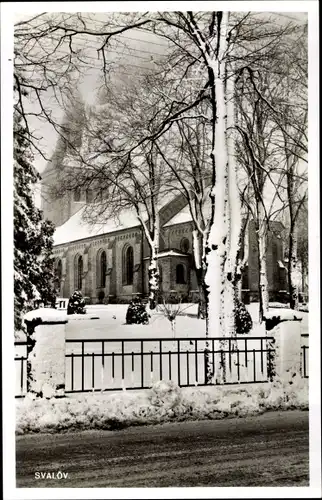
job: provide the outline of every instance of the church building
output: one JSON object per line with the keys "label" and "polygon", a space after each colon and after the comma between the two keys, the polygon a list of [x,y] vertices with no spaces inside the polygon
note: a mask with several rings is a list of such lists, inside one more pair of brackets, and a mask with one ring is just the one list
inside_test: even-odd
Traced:
{"label": "church building", "polygon": [[[55,168],[48,166],[42,176],[42,208],[45,217],[53,221],[56,227],[54,238],[54,253],[58,296],[67,298],[76,290],[80,290],[88,303],[116,303],[129,302],[135,294],[145,298],[148,294],[149,247],[134,211],[127,209],[102,224],[90,224],[84,221],[84,211],[93,198],[93,193],[76,189],[65,194],[59,199],[51,199],[47,188],[55,182]],[[161,293],[179,293],[183,301],[193,301],[197,299],[197,281],[194,269],[192,249],[192,221],[186,200],[182,195],[171,199],[166,199],[160,209],[160,235],[158,261]],[[270,300],[280,299],[286,294],[287,282],[287,274],[283,259],[283,225],[277,221],[271,224],[268,242],[267,269]],[[248,261],[242,277],[243,301],[258,300],[258,256],[254,225],[251,221],[246,235],[248,250]]]}

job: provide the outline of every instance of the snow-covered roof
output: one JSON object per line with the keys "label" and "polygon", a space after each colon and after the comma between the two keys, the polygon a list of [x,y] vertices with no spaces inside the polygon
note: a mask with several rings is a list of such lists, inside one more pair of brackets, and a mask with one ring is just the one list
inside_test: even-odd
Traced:
{"label": "snow-covered roof", "polygon": [[[161,258],[171,256],[188,257],[189,255],[185,253],[177,251],[178,250],[166,250],[168,251],[161,252],[157,254],[157,258]],[[150,259],[150,257],[145,257],[144,260]]]}
{"label": "snow-covered roof", "polygon": [[66,243],[84,239],[109,233],[138,226],[139,222],[134,211],[129,209],[121,212],[116,219],[112,217],[104,223],[91,224],[83,219],[84,211],[86,210],[86,206],[84,206],[67,221],[63,225],[56,228],[54,235],[54,246]]}
{"label": "snow-covered roof", "polygon": [[183,257],[181,256],[187,257],[188,255],[184,253],[179,252],[174,250],[167,250],[169,251],[161,252],[156,256],[159,258],[170,256],[178,256]]}
{"label": "snow-covered roof", "polygon": [[[105,223],[101,222],[95,224],[87,222],[85,215],[89,213],[89,206],[83,205],[76,213],[63,224],[56,228],[54,235],[54,246],[59,245],[92,237],[132,228],[141,225],[136,215],[135,210],[130,208],[122,210],[117,216],[108,218]],[[173,193],[171,192],[161,196],[160,202],[158,206],[159,210],[167,205],[171,201],[173,200]],[[143,218],[147,218],[146,212],[142,211]],[[95,210],[95,204],[93,204],[93,210]]]}
{"label": "snow-covered roof", "polygon": [[[189,206],[188,204],[182,209],[167,222],[164,226],[165,227],[183,223],[190,222],[192,221],[191,213],[190,212]],[[210,199],[206,198],[203,207],[203,212],[205,217],[208,217],[210,214]]]}
{"label": "snow-covered roof", "polygon": [[188,205],[187,205],[173,217],[163,226],[165,227],[173,225],[192,221],[192,219]]}

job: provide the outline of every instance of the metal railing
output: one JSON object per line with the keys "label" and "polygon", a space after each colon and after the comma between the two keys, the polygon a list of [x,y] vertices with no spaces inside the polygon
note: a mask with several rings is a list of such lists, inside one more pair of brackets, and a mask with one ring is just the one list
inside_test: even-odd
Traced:
{"label": "metal railing", "polygon": [[[182,387],[213,385],[218,383],[231,384],[239,384],[267,382],[269,378],[271,355],[274,349],[270,347],[273,337],[239,337],[235,338],[187,338],[111,339],[66,339],[66,392],[77,392],[106,391],[128,389],[146,389],[159,380],[172,380]],[[219,365],[225,366],[225,379],[219,383],[214,376]],[[209,379],[209,366],[213,377]]]}
{"label": "metal railing", "polygon": [[[172,380],[182,387],[214,385],[218,382],[213,378],[208,380],[207,365],[215,375],[217,364],[225,365],[227,379],[220,383],[229,384],[240,384],[268,382],[270,373],[270,364],[274,354],[273,337],[238,337],[230,339],[218,338],[158,338],[140,339],[136,338],[118,339],[66,339],[66,392],[112,391],[125,389],[146,389],[159,380]],[[24,397],[27,391],[27,341],[19,341],[14,343],[16,348],[16,397]],[[304,378],[309,378],[309,357],[308,334],[301,334],[301,373]],[[224,340],[224,346],[219,344]]]}
{"label": "metal railing", "polygon": [[[14,359],[17,364],[16,367],[16,393],[15,397],[17,398],[25,396],[27,391],[27,341],[16,341],[14,344],[16,349],[21,352],[17,353],[17,351]],[[26,351],[23,354],[22,351]]]}
{"label": "metal railing", "polygon": [[309,349],[308,342],[309,334],[307,333],[305,334],[301,334],[301,344],[302,342],[301,349],[301,373],[303,378],[309,378]]}

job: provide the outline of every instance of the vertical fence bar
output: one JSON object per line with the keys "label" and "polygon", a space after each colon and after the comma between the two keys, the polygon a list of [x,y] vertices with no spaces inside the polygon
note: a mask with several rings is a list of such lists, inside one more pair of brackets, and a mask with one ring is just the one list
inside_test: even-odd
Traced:
{"label": "vertical fence bar", "polygon": [[160,355],[159,362],[159,368],[160,376],[160,380],[162,380],[162,340],[160,340],[159,343],[159,357]]}
{"label": "vertical fence bar", "polygon": [[150,370],[152,374],[153,372],[153,352],[151,349],[150,354]]}
{"label": "vertical fence bar", "polygon": [[168,353],[169,359],[169,380],[172,380],[171,373],[171,352],[169,349]]}
{"label": "vertical fence bar", "polygon": [[245,339],[245,368],[249,367],[248,366],[248,346],[247,339]]}
{"label": "vertical fence bar", "polygon": [[237,377],[239,383],[240,380],[240,366],[239,351],[238,346],[237,349]]}
{"label": "vertical fence bar", "polygon": [[144,371],[143,354],[143,340],[140,341],[141,353],[140,352],[141,356],[141,388],[145,387],[144,386]]}
{"label": "vertical fence bar", "polygon": [[22,356],[20,359],[21,362],[20,363],[21,372],[20,375],[20,392],[23,393],[23,370],[24,362],[23,364],[24,359]]}
{"label": "vertical fence bar", "polygon": [[198,384],[198,353],[197,338],[195,341],[195,375],[196,381]]}
{"label": "vertical fence bar", "polygon": [[189,383],[189,353],[188,348],[186,352],[186,356],[187,372],[187,386],[191,385]]}
{"label": "vertical fence bar", "polygon": [[263,375],[264,371],[263,355],[263,339],[261,339],[261,348],[260,346],[261,352],[261,372]]}
{"label": "vertical fence bar", "polygon": [[74,388],[74,354],[72,351],[71,356],[71,389],[73,392]]}
{"label": "vertical fence bar", "polygon": [[208,368],[207,357],[207,347],[205,347],[203,353],[204,351],[204,384],[207,385],[208,379],[207,366]]}
{"label": "vertical fence bar", "polygon": [[225,368],[224,370],[225,364],[224,353],[223,349],[220,350],[221,362],[221,379],[224,384],[225,382],[224,374],[225,372]]}
{"label": "vertical fence bar", "polygon": [[177,359],[178,377],[178,386],[180,387],[181,382],[180,373],[181,369],[180,362],[180,341],[178,338],[177,343]]}
{"label": "vertical fence bar", "polygon": [[306,346],[302,346],[303,352],[302,350],[303,354],[303,378],[306,378]]}
{"label": "vertical fence bar", "polygon": [[105,355],[104,346],[105,348],[104,339],[102,342],[102,358],[101,375],[101,386],[102,384],[101,390],[105,390],[104,389],[105,382],[104,377],[105,379],[104,375],[105,359]]}
{"label": "vertical fence bar", "polygon": [[82,365],[82,391],[84,391],[84,341],[82,341],[82,353],[81,357],[82,361],[81,367]]}
{"label": "vertical fence bar", "polygon": [[229,351],[229,369],[231,375],[232,369],[232,365],[231,358],[232,354],[231,345],[231,340],[229,337],[229,343],[228,347]]}
{"label": "vertical fence bar", "polygon": [[94,369],[95,357],[94,352],[92,352],[92,389],[94,389]]}
{"label": "vertical fence bar", "polygon": [[212,339],[212,364],[213,374],[213,378],[215,375],[215,352],[214,339]]}
{"label": "vertical fence bar", "polygon": [[124,379],[124,374],[125,370],[124,363],[124,340],[122,340],[121,345],[121,355],[122,363],[121,361],[122,367],[122,382]]}
{"label": "vertical fence bar", "polygon": [[115,358],[114,350],[112,353],[112,377],[113,381],[115,377],[115,361],[114,356]]}
{"label": "vertical fence bar", "polygon": [[254,378],[254,382],[256,382],[256,353],[254,348],[253,351],[253,370]]}
{"label": "vertical fence bar", "polygon": [[102,341],[102,366],[104,371],[104,362],[105,364],[104,355],[105,355],[104,348],[104,341]]}
{"label": "vertical fence bar", "polygon": [[131,371],[134,372],[134,353],[132,350],[131,357]]}

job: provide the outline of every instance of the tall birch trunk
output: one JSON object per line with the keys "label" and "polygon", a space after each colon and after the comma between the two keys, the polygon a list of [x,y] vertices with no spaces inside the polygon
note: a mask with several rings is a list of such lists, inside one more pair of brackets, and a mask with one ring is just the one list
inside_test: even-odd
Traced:
{"label": "tall birch trunk", "polygon": [[258,250],[258,262],[259,284],[259,318],[260,324],[266,316],[269,306],[268,282],[267,277],[267,224],[264,218],[263,207],[260,202],[258,210],[258,221],[256,225],[257,238]]}
{"label": "tall birch trunk", "polygon": [[158,217],[157,217],[153,233],[154,233],[152,242],[151,247],[151,253],[150,264],[148,269],[149,287],[149,306],[151,310],[155,309],[157,302],[157,298],[159,290],[159,278],[158,261],[159,239],[159,228]]}
{"label": "tall birch trunk", "polygon": [[196,229],[192,231],[193,247],[193,255],[196,273],[199,294],[198,301],[198,319],[206,319],[206,301],[205,278],[205,273],[204,262],[202,257],[203,253],[203,243],[201,234]]}
{"label": "tall birch trunk", "polygon": [[[212,149],[211,157],[213,168],[213,183],[210,194],[212,209],[209,232],[206,247],[206,268],[205,283],[207,287],[207,305],[206,332],[208,337],[225,337],[227,323],[226,318],[228,311],[224,304],[227,297],[225,286],[225,265],[227,257],[227,243],[228,233],[227,214],[229,201],[228,190],[228,160],[227,127],[226,119],[227,111],[224,80],[226,75],[225,66],[225,53],[227,46],[228,13],[217,13],[217,26],[218,48],[216,56],[212,61],[210,65],[213,71],[209,76],[213,78],[212,95],[212,116],[213,120]],[[215,357],[215,366],[211,366],[210,360],[206,358],[208,375],[208,379],[214,376],[218,384],[226,379],[225,358],[219,354],[225,347],[225,340],[214,342],[215,350],[220,352]]]}
{"label": "tall birch trunk", "polygon": [[236,162],[234,129],[235,123],[234,88],[234,80],[226,74],[226,90],[227,116],[226,120],[227,134],[228,170],[228,186],[227,209],[227,258],[225,264],[225,335],[231,337],[236,335],[235,320],[236,299],[235,286],[237,275],[237,261],[240,254],[241,218],[241,206],[237,182],[237,167]]}
{"label": "tall birch trunk", "polygon": [[297,235],[293,225],[291,225],[289,237],[288,273],[289,293],[290,308],[293,309],[298,310],[299,306],[299,285],[298,281],[297,258]]}
{"label": "tall birch trunk", "polygon": [[[248,230],[248,218],[244,223],[240,233],[239,243],[239,247],[235,267],[235,278],[234,282],[235,292],[235,299],[241,302],[242,300],[242,280],[243,272],[248,261],[249,251],[249,247],[247,234]],[[243,248],[243,258],[240,256]]]}
{"label": "tall birch trunk", "polygon": [[149,230],[146,223],[140,213],[138,213],[138,217],[141,223],[150,248],[151,255],[150,258],[150,262],[148,270],[149,304],[150,309],[155,309],[157,303],[157,299],[159,290],[159,277],[158,262],[159,240],[159,215],[157,212],[154,216],[152,223],[152,230]]}

